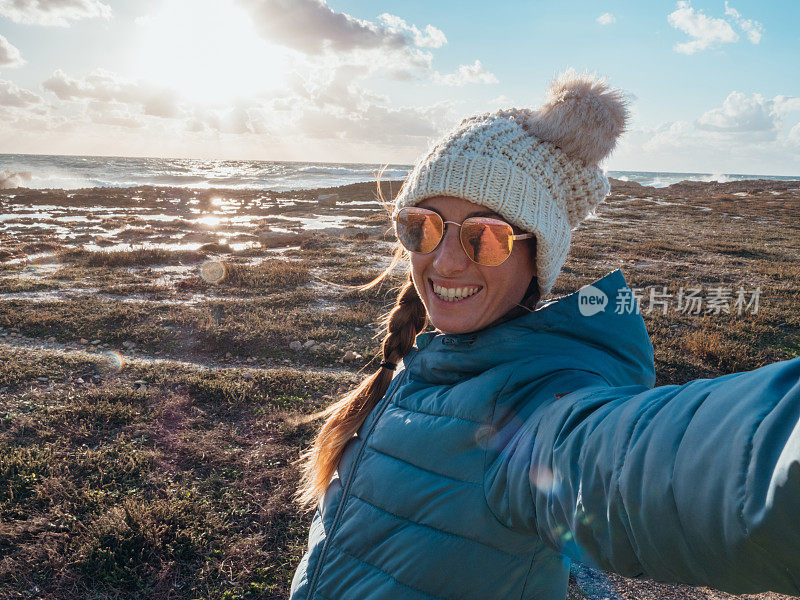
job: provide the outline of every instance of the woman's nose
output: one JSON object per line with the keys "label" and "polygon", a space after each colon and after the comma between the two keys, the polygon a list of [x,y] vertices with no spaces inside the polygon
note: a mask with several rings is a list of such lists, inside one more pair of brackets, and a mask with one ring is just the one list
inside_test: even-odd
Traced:
{"label": "woman's nose", "polygon": [[433,265],[437,272],[444,276],[448,276],[459,273],[469,266],[470,260],[462,248],[459,237],[459,227],[452,225],[447,225],[444,237],[435,251],[435,255]]}

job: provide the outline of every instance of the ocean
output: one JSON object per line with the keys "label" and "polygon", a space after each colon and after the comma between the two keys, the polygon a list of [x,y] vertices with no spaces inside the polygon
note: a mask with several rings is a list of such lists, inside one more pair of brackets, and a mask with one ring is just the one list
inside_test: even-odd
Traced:
{"label": "ocean", "polygon": [[[39,189],[53,188],[72,189],[95,187],[132,187],[146,185],[197,188],[261,189],[278,191],[336,186],[374,180],[383,165],[382,180],[400,180],[406,177],[413,165],[395,165],[234,160],[217,160],[44,155],[0,154],[0,188],[21,186]],[[724,182],[751,179],[793,180],[797,177],[750,174],[607,171],[610,177],[654,187],[664,187],[683,180]]]}

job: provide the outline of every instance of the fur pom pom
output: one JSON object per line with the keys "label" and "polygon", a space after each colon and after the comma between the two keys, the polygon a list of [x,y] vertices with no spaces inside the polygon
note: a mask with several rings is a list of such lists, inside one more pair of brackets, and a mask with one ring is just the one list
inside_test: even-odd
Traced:
{"label": "fur pom pom", "polygon": [[572,68],[554,79],[548,92],[545,103],[537,110],[533,112],[527,124],[528,129],[538,138],[555,144],[570,157],[579,160],[588,166],[595,166],[612,152],[618,138],[624,130],[628,115],[627,102],[620,90],[609,88],[604,79],[599,79],[587,74],[578,75]]}

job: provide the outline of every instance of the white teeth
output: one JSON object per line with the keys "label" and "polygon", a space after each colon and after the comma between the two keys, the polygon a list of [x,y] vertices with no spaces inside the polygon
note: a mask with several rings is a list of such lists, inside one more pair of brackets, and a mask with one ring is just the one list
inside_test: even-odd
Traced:
{"label": "white teeth", "polygon": [[470,287],[448,288],[442,287],[444,286],[433,285],[434,291],[439,298],[446,301],[458,301],[468,297],[478,292],[482,288],[476,287]]}

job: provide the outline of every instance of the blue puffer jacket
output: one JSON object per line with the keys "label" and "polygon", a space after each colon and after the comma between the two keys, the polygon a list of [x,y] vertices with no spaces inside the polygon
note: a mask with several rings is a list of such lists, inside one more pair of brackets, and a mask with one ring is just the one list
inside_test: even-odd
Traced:
{"label": "blue puffer jacket", "polygon": [[[314,516],[307,550],[292,581],[292,600],[565,599],[570,558],[629,576],[701,584],[737,593],[771,590],[796,595],[800,588],[800,358],[746,372],[651,389],[655,381],[652,347],[641,315],[614,308],[617,294],[630,292],[620,271],[614,271],[592,285],[527,315],[471,335],[422,334],[385,395],[346,448],[338,470]],[[578,302],[606,295],[605,309],[590,315]]]}

